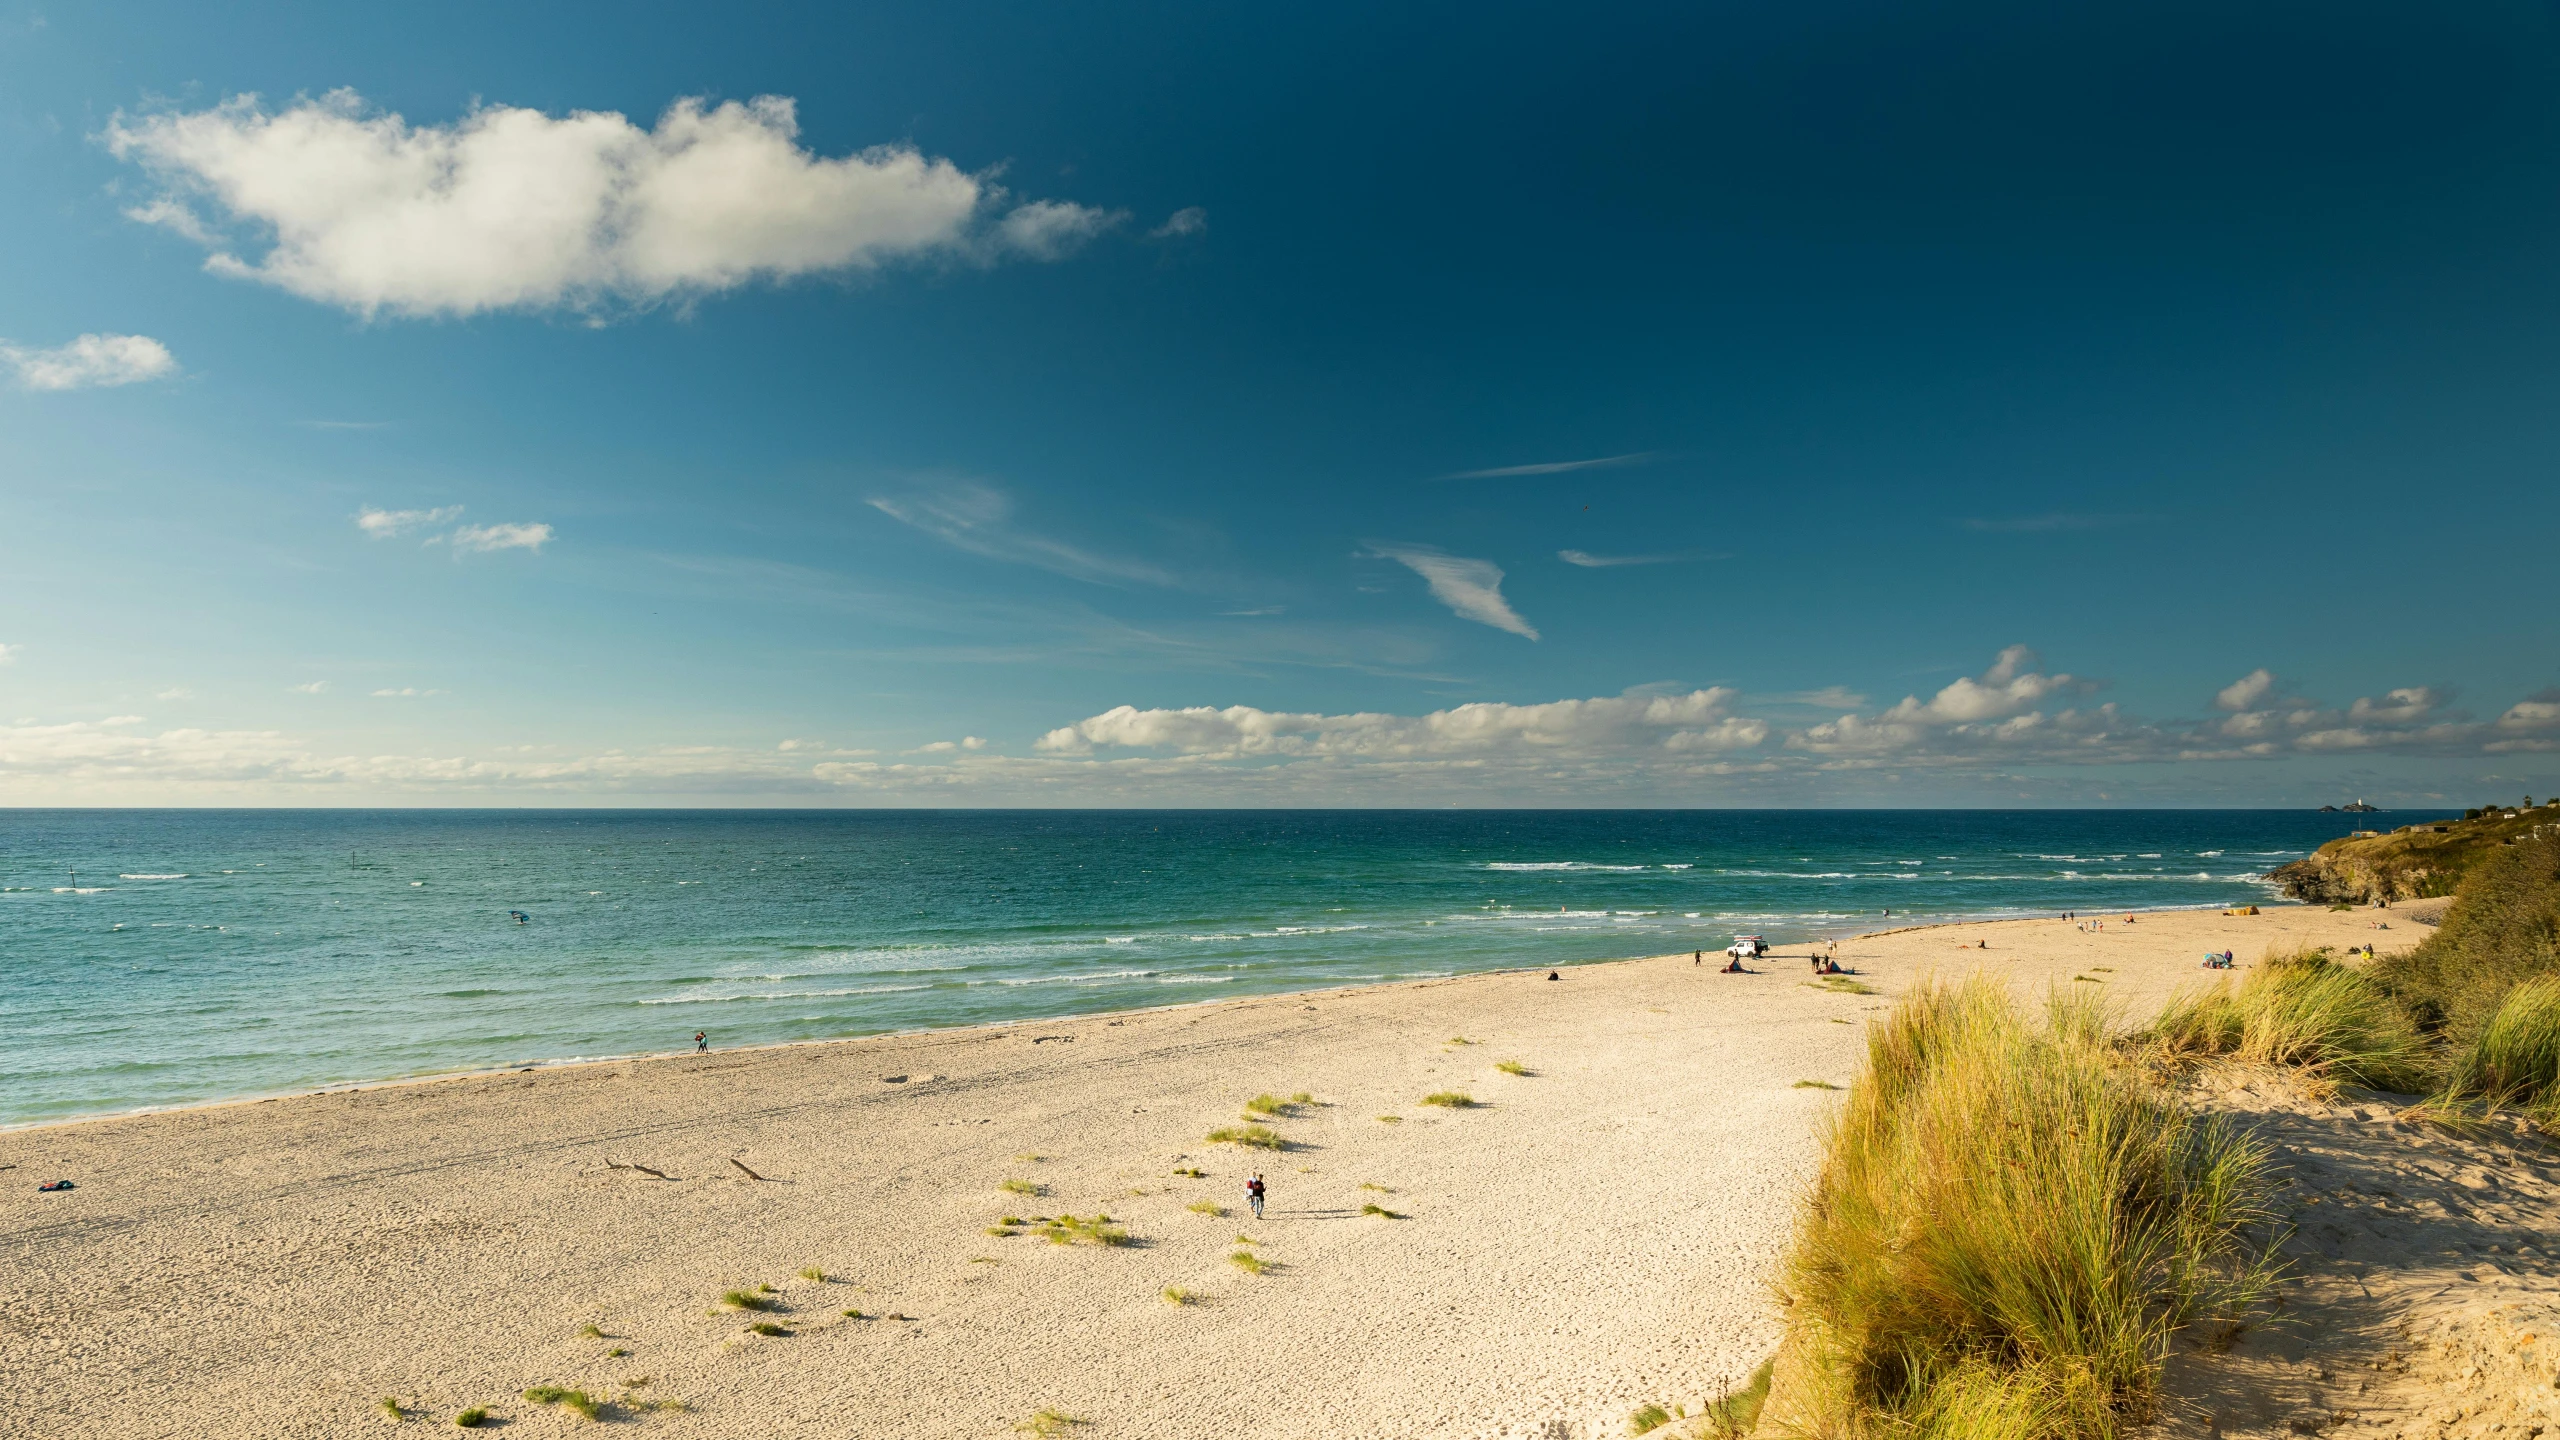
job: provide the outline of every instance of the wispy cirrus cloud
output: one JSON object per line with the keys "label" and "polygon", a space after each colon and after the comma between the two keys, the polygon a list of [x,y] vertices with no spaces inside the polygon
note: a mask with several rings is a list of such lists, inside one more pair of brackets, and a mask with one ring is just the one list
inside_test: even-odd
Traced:
{"label": "wispy cirrus cloud", "polygon": [[207,269],[364,315],[464,316],[492,311],[643,305],[809,275],[867,273],[899,260],[1057,260],[1127,217],[1062,200],[1018,201],[991,179],[899,143],[828,158],[800,145],[795,102],[777,95],[717,104],[679,98],[646,130],[614,111],[559,114],[487,104],[448,124],[414,124],[343,89],[270,112],[249,94],[200,111],[115,116],[102,136],[112,154],[145,167],[163,189],[125,213],[208,248]]}
{"label": "wispy cirrus cloud", "polygon": [[1598,469],[1617,468],[1643,465],[1656,458],[1657,452],[1646,451],[1584,459],[1523,464],[1453,472],[1433,477],[1441,480],[1488,479],[1543,476]]}
{"label": "wispy cirrus cloud", "polygon": [[0,341],[0,363],[9,367],[21,387],[33,391],[59,391],[120,386],[160,378],[175,373],[177,366],[173,354],[158,340],[136,334],[86,333],[63,345],[47,349],[24,347]]}
{"label": "wispy cirrus cloud", "polygon": [[443,524],[459,517],[464,512],[461,505],[434,508],[391,510],[374,507],[364,507],[356,514],[355,523],[369,538],[387,539],[424,528]]}
{"label": "wispy cirrus cloud", "polygon": [[[464,524],[426,538],[424,545],[448,544],[456,556],[519,549],[538,554],[542,546],[556,538],[552,525],[540,522],[502,522],[485,525]],[[366,506],[355,516],[355,524],[371,539],[388,539],[447,524],[464,514],[464,507],[457,505],[432,508],[392,510]]]}
{"label": "wispy cirrus cloud", "polygon": [[1455,556],[1430,546],[1373,543],[1365,553],[1400,563],[1424,579],[1432,595],[1460,617],[1536,641],[1540,632],[1512,608],[1499,589],[1505,573],[1491,561]]}
{"label": "wispy cirrus cloud", "polygon": [[866,502],[881,513],[965,551],[993,559],[1030,565],[1076,579],[1105,584],[1176,585],[1176,575],[1149,562],[1104,554],[1016,525],[1014,499],[996,486],[972,479],[950,478],[922,482],[901,492],[870,497]]}
{"label": "wispy cirrus cloud", "polygon": [[541,547],[555,538],[553,527],[545,522],[458,526],[450,535],[449,542],[456,554],[492,552],[511,549],[520,549],[539,554]]}
{"label": "wispy cirrus cloud", "polygon": [[2017,517],[1968,518],[1963,523],[1966,529],[1990,533],[2044,533],[2097,530],[2130,523],[2139,517],[2117,514],[2051,514]]}
{"label": "wispy cirrus cloud", "polygon": [[1614,556],[1596,555],[1577,549],[1566,549],[1557,551],[1557,558],[1565,563],[1584,568],[1609,568],[1677,563],[1726,558],[1723,554],[1700,551],[1667,552],[1651,554]]}

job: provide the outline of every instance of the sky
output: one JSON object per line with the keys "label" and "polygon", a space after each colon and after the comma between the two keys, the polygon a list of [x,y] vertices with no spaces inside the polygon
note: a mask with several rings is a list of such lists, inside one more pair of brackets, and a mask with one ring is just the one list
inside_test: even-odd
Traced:
{"label": "sky", "polygon": [[2560,393],[2560,21],[2547,6],[1854,4],[1170,6],[61,5],[0,3],[0,805],[963,805],[2446,806],[2560,791]]}

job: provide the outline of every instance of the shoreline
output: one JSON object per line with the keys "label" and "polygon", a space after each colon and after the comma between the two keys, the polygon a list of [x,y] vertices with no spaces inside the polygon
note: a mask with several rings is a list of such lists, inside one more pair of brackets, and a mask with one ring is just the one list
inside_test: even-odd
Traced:
{"label": "shoreline", "polygon": [[[430,1085],[511,1075],[575,1070],[581,1067],[639,1063],[693,1056],[689,1049],[548,1058],[525,1062],[389,1076],[35,1120],[0,1122],[0,1136],[155,1115],[180,1114],[395,1087]],[[1364,981],[1305,989],[1260,991],[1160,1005],[1089,1011],[1067,1011],[958,1026],[930,1026],[749,1044],[708,1052],[731,1055],[838,1045],[897,1038],[969,1033],[1030,1024],[1050,1024],[1207,1007],[1264,999],[1324,995],[1439,982],[1472,976],[1514,974],[1542,968],[1578,970],[1664,959],[1667,955],[1619,956],[1538,966],[1513,966]],[[1836,935],[1818,932],[1800,944],[1835,938],[1843,942],[1971,925],[2027,923],[2056,917],[1985,912],[1981,915]],[[2110,914],[2155,915],[2199,914],[2229,907],[2209,904],[2104,912]],[[2278,899],[2271,908],[2301,903]],[[2268,900],[2249,902],[2270,908]]]}
{"label": "shoreline", "polygon": [[[259,1435],[330,1437],[382,1420],[381,1397],[436,1425],[480,1405],[530,1437],[577,1434],[586,1422],[521,1398],[528,1386],[581,1388],[619,1420],[687,1436],[988,1437],[1048,1407],[1092,1421],[1087,1439],[1484,1437],[1617,1432],[1640,1404],[1699,1406],[1757,1366],[1780,1334],[1767,1282],[1817,1158],[1817,1134],[1864,1052],[1865,1022],[1921,977],[1989,966],[2023,986],[2097,980],[2134,1014],[2197,978],[2200,949],[2418,939],[2421,926],[2369,932],[2370,914],[2266,906],[2256,918],[2172,910],[2097,934],[2054,919],[1975,922],[1844,941],[1854,986],[1813,984],[1799,944],[1735,977],[1678,956],[1486,972],[1034,1021],[388,1083],[0,1131],[0,1180],[75,1180],[61,1195],[20,1194],[0,1232],[0,1437]],[[1129,1245],[1054,1244],[1003,1216],[1109,1215]],[[1266,1117],[1283,1150],[1208,1143],[1254,1096],[1307,1094]],[[1254,1221],[1236,1192],[1254,1170],[1271,1178],[1271,1214]],[[723,1309],[719,1296],[772,1285],[765,1317]],[[1253,1355],[1286,1363],[1289,1385],[1251,1380]]]}

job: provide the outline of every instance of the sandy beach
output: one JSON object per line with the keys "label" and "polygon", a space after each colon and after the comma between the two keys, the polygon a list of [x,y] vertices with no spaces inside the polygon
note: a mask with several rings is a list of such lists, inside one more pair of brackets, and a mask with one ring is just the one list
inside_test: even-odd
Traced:
{"label": "sandy beach", "polygon": [[[1780,1333],[1767,1283],[1830,1105],[1859,1061],[1861,1023],[1919,977],[1985,968],[2025,987],[2095,983],[2135,1015],[2200,979],[2199,954],[2301,943],[2407,948],[2426,932],[2405,913],[2268,907],[2258,916],[2157,912],[2095,932],[2044,919],[1899,930],[1843,941],[1839,954],[1874,994],[1812,986],[1800,944],[1736,977],[1681,956],[1475,976],[979,1029],[477,1076],[1,1132],[0,1436],[336,1436],[396,1423],[444,1425],[476,1405],[520,1436],[568,1433],[589,1422],[519,1392],[552,1384],[608,1401],[605,1418],[678,1435],[999,1436],[1048,1409],[1089,1437],[1604,1436],[1642,1403],[1696,1406],[1752,1370]],[[1000,1219],[1105,1213],[1131,1238],[1119,1248],[986,1233]],[[1270,1122],[1289,1146],[1278,1153],[1204,1141],[1261,1092],[1313,1098]],[[1271,1185],[1267,1218],[1245,1215],[1240,1186],[1258,1168]],[[768,1284],[772,1311],[744,1314],[718,1300]],[[1443,1090],[1480,1102],[1459,1110],[1418,1103]],[[1268,1264],[1258,1277],[1230,1262],[1241,1249]]]}

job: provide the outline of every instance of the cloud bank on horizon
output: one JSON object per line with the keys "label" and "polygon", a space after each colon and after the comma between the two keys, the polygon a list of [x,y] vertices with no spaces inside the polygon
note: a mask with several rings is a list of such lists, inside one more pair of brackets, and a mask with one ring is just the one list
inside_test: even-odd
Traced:
{"label": "cloud bank on horizon", "polygon": [[246,94],[205,110],[115,116],[103,135],[112,154],[141,165],[162,188],[125,213],[206,247],[210,272],[264,284],[364,316],[457,317],[493,311],[645,304],[727,290],[755,281],[871,271],[895,261],[1059,260],[1126,219],[1121,213],[1059,200],[1016,201],[1004,187],[909,145],[884,145],[834,158],[801,147],[795,102],[779,95],[716,104],[680,98],[647,130],[618,113],[582,111],[560,116],[503,104],[484,106],[449,124],[419,124],[369,109],[351,88],[270,111]]}
{"label": "cloud bank on horizon", "polygon": [[[1701,803],[1731,798],[1733,782],[1891,771],[1997,774],[2204,762],[2229,765],[2351,752],[2452,758],[2560,753],[2560,689],[2515,702],[2490,721],[2472,720],[2428,687],[2402,687],[2335,707],[2264,711],[2233,708],[2276,689],[2269,672],[2253,672],[2220,693],[2221,718],[2147,720],[2076,701],[2101,683],[2045,669],[2032,649],[2012,645],[1981,672],[1876,711],[1794,726],[1747,712],[1755,702],[1730,686],[1651,691],[1532,704],[1477,702],[1419,714],[1284,712],[1243,705],[1146,708],[1122,705],[1046,731],[1016,755],[977,734],[909,748],[913,761],[879,761],[874,750],[797,737],[759,746],[685,745],[577,754],[558,746],[519,746],[503,757],[333,754],[286,730],[149,730],[143,717],[0,726],[0,796],[68,783],[138,785],[214,796],[247,787],[281,787],[293,794],[843,798],[910,803],[1311,803],[1464,798],[1498,786],[1531,797]],[[1856,696],[1834,691],[1766,698],[1777,706]],[[374,689],[374,697],[425,698],[442,690]],[[317,680],[291,688],[316,697],[330,687]]]}

